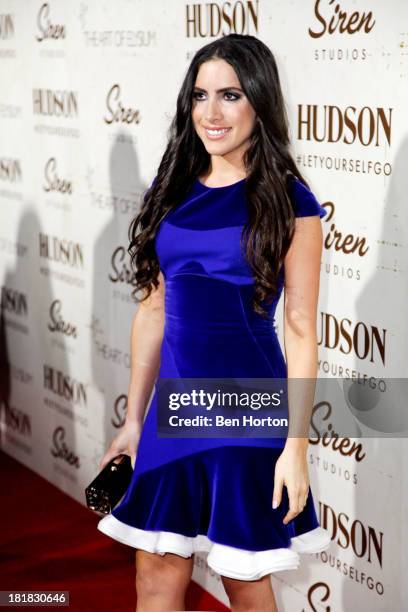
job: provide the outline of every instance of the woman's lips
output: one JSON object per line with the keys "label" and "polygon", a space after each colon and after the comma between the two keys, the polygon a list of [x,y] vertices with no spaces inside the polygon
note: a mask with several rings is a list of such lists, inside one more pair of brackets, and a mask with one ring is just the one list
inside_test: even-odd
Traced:
{"label": "woman's lips", "polygon": [[204,127],[207,138],[211,139],[212,140],[216,140],[221,139],[226,136],[232,128],[223,128],[215,130],[210,130]]}

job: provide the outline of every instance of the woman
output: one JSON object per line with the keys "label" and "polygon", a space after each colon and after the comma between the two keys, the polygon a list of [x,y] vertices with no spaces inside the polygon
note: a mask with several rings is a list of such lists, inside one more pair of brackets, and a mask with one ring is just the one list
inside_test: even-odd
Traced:
{"label": "woman", "polygon": [[[184,595],[192,573],[194,551],[207,552],[207,564],[220,574],[233,610],[277,610],[269,573],[299,567],[299,552],[318,552],[329,546],[329,533],[318,524],[309,483],[306,455],[308,436],[210,438],[166,438],[157,436],[157,388],[144,422],[145,411],[156,378],[254,378],[315,379],[317,371],[316,319],[322,239],[321,218],[325,213],[300,173],[289,151],[288,123],[276,64],[271,52],[257,37],[232,34],[206,45],[196,53],[188,69],[177,100],[177,111],[170,129],[169,142],[153,182],[145,195],[142,209],[130,226],[130,248],[137,286],[144,294],[132,326],[132,361],[126,422],[101,461],[101,467],[121,452],[131,456],[134,470],[131,484],[120,504],[97,524],[102,532],[136,548],[137,611],[184,610]],[[285,296],[285,361],[273,326],[275,309],[283,288]],[[296,415],[289,404],[289,423]]]}

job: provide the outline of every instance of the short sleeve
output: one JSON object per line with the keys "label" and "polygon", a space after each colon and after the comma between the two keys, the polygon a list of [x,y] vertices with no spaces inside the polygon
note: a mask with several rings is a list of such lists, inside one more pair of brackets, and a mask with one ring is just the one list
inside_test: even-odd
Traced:
{"label": "short sleeve", "polygon": [[292,178],[289,182],[289,195],[294,205],[295,217],[301,217],[319,215],[320,218],[324,217],[328,212],[320,205],[312,191],[297,178]]}

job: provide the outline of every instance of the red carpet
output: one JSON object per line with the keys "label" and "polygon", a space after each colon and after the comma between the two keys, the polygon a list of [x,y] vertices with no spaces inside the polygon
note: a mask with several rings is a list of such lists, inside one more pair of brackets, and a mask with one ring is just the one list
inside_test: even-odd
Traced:
{"label": "red carpet", "polygon": [[[75,611],[122,612],[135,612],[136,596],[134,586],[134,549],[113,540],[96,529],[99,516],[56,488],[50,483],[4,453],[0,451],[1,490],[0,499],[2,515],[0,553],[0,590],[64,590],[70,592],[70,609]],[[221,612],[229,610],[192,581],[186,596],[186,610]]]}

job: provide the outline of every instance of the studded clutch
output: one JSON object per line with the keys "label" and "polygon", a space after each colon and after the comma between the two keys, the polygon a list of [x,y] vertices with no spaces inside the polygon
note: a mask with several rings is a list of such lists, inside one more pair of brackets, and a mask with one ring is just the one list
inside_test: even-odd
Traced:
{"label": "studded clutch", "polygon": [[87,506],[91,509],[104,514],[108,514],[122,497],[129,485],[133,471],[130,456],[125,454],[121,454],[109,461],[92,482],[87,486],[85,490]]}

